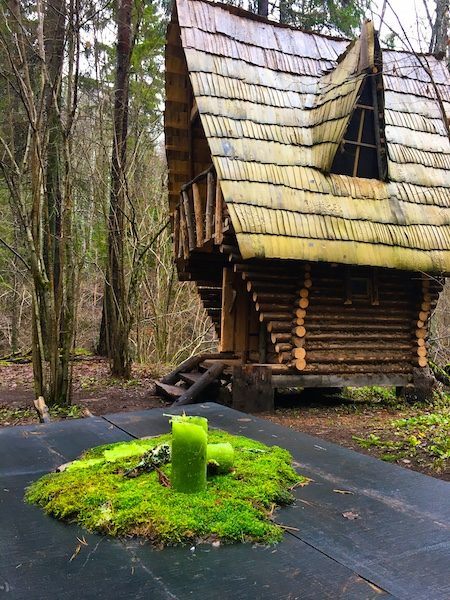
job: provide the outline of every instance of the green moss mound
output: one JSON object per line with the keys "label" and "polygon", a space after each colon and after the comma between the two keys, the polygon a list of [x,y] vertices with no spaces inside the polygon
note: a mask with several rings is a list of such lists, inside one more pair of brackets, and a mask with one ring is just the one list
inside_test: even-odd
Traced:
{"label": "green moss mound", "polygon": [[[276,543],[282,538],[283,529],[271,520],[274,506],[290,504],[293,500],[291,488],[307,480],[295,472],[291,465],[292,456],[285,450],[276,446],[270,447],[244,437],[235,436],[219,430],[209,431],[209,443],[229,442],[235,450],[235,469],[229,474],[209,477],[206,491],[196,494],[182,494],[160,484],[157,472],[145,473],[133,479],[123,477],[122,473],[135,465],[140,454],[162,443],[170,443],[171,438],[169,434],[149,439],[96,447],[88,451],[61,473],[48,474],[31,485],[26,492],[26,500],[42,507],[46,513],[62,520],[76,523],[90,530],[114,536],[133,535],[142,536],[161,546],[206,541]],[[172,465],[168,464],[160,469],[170,478]]]}

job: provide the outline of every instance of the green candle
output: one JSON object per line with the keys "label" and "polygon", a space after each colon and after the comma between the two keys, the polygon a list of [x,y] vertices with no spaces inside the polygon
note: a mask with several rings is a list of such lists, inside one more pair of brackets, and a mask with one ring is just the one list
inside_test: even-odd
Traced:
{"label": "green candle", "polygon": [[206,433],[208,433],[208,418],[199,416],[179,415],[174,415],[171,419],[172,424],[174,421],[179,422],[184,422],[188,423],[195,424],[203,428]]}
{"label": "green candle", "polygon": [[190,493],[196,493],[202,491],[206,488],[206,476],[207,464],[206,460],[207,442],[207,434],[203,425],[194,423],[190,418],[182,419],[172,419],[172,477],[171,482],[174,489],[179,492]]}
{"label": "green candle", "polygon": [[222,443],[208,444],[207,449],[207,459],[208,463],[211,461],[215,468],[215,472],[222,474],[228,473],[232,469],[234,462],[234,450],[231,444],[227,442],[228,443]]}

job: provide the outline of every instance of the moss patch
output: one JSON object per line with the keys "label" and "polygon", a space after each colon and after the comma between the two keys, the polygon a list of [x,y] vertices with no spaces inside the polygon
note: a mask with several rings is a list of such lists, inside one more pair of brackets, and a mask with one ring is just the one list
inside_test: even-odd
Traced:
{"label": "moss patch", "polygon": [[[100,446],[88,451],[64,472],[48,474],[30,486],[26,493],[26,500],[41,506],[46,513],[60,519],[77,523],[90,530],[115,536],[130,535],[143,536],[158,545],[170,545],[219,539],[228,542],[247,542],[274,543],[282,539],[283,529],[271,520],[274,506],[290,504],[293,500],[292,487],[307,481],[293,470],[291,464],[292,456],[285,450],[276,446],[270,447],[244,437],[235,436],[219,430],[209,431],[208,441],[212,443],[230,442],[235,451],[235,465],[232,473],[209,477],[206,491],[198,494],[182,494],[160,484],[157,472],[145,473],[133,479],[123,477],[122,473],[137,463],[136,457],[159,444],[171,442],[169,434],[150,439]],[[171,464],[160,469],[170,478]]]}
{"label": "moss patch", "polygon": [[411,462],[412,459],[432,467],[437,473],[448,472],[450,461],[450,406],[436,404],[433,412],[422,412],[403,418],[392,420],[386,428],[380,435],[373,433],[365,437],[354,436],[354,440],[363,448],[377,448],[383,452],[379,457],[388,462],[403,461]]}

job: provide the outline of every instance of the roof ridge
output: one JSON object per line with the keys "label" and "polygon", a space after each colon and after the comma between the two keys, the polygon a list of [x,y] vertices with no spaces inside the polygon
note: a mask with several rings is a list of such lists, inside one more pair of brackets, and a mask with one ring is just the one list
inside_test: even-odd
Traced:
{"label": "roof ridge", "polygon": [[[278,28],[282,28],[303,33],[307,35],[316,36],[334,41],[348,42],[350,43],[358,39],[359,35],[352,38],[317,32],[272,20],[239,7],[221,2],[217,2],[213,0],[175,0],[175,4],[181,1],[188,2],[196,2],[223,9],[231,14],[255,21],[267,24]],[[412,50],[384,47],[380,48],[383,51],[397,52],[412,55],[427,57],[432,57],[439,61],[444,61],[445,57],[436,53],[422,52],[417,52]]]}
{"label": "roof ridge", "polygon": [[213,0],[175,0],[177,4],[179,1],[196,2],[209,5],[213,7],[217,7],[225,10],[231,14],[273,26],[303,33],[307,35],[317,36],[335,41],[352,42],[351,38],[316,32],[276,21],[270,19],[246,10],[242,8],[221,2],[217,2]]}

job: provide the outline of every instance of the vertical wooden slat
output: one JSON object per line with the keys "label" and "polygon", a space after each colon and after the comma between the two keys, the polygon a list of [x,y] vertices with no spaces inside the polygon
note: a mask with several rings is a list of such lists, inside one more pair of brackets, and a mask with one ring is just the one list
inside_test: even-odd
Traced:
{"label": "vertical wooden slat", "polygon": [[204,215],[201,197],[199,188],[197,183],[193,183],[192,187],[193,199],[193,203],[195,219],[195,226],[197,242],[196,246],[201,247],[203,244],[204,239],[203,234],[203,221]]}
{"label": "vertical wooden slat", "polygon": [[179,207],[176,207],[173,214],[173,233],[174,255],[175,257],[179,257],[180,245],[180,218]]}
{"label": "vertical wooden slat", "polygon": [[192,205],[188,192],[185,189],[182,193],[184,210],[185,215],[185,219],[187,227],[189,250],[193,250],[196,246],[196,242]]}
{"label": "vertical wooden slat", "polygon": [[267,359],[267,338],[266,325],[263,323],[259,323],[258,351],[259,351],[259,363],[265,363]]}
{"label": "vertical wooden slat", "polygon": [[188,240],[187,227],[185,213],[184,208],[184,204],[181,197],[179,209],[180,211],[180,236],[179,253],[179,257],[183,256],[184,259],[188,259],[189,255],[189,247]]}
{"label": "vertical wooden slat", "polygon": [[234,298],[235,296],[232,285],[233,279],[233,271],[229,268],[223,268],[222,285],[222,299],[221,322],[220,349],[221,352],[234,351],[234,317],[235,313],[234,308]]}
{"label": "vertical wooden slat", "polygon": [[357,177],[358,169],[359,165],[360,151],[360,145],[359,145],[362,141],[362,137],[364,125],[365,115],[365,110],[361,108],[360,122],[359,125],[358,136],[357,140],[358,144],[356,148],[354,165],[353,172],[353,177]]}
{"label": "vertical wooden slat", "polygon": [[378,178],[385,181],[386,175],[382,158],[382,148],[380,132],[381,130],[381,126],[379,116],[378,96],[377,89],[377,85],[380,78],[376,73],[376,68],[374,68],[374,75],[370,76],[371,80],[371,88],[373,101],[374,111],[374,124],[375,136],[377,151]]}
{"label": "vertical wooden slat", "polygon": [[215,207],[215,202],[214,204],[215,197],[214,180],[214,176],[212,172],[209,172],[207,176],[207,189],[206,214],[206,218],[205,241],[210,240],[212,236],[213,232],[214,211]]}
{"label": "vertical wooden slat", "polygon": [[221,244],[223,240],[223,197],[219,181],[217,180],[216,184],[215,207],[215,244]]}
{"label": "vertical wooden slat", "polygon": [[234,274],[234,283],[233,287],[236,293],[235,306],[234,337],[234,351],[241,354],[244,362],[246,362],[248,353],[248,341],[250,297],[246,290],[245,285],[240,276]]}

